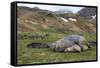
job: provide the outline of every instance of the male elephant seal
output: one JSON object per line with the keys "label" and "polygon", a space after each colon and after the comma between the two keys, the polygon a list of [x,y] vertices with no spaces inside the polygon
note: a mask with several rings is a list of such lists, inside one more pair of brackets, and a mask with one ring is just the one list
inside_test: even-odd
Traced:
{"label": "male elephant seal", "polygon": [[[62,52],[66,51],[66,50],[69,51],[70,48],[72,48],[71,51],[75,51],[76,48],[76,51],[77,51],[77,47],[78,47],[78,49],[81,51],[81,50],[85,50],[89,48],[89,46],[87,40],[83,36],[80,36],[80,35],[69,35],[53,43],[52,43],[52,45],[50,46],[51,49],[55,51]],[[69,48],[69,49],[66,48]],[[76,46],[76,45],[78,45]],[[80,49],[79,48],[80,47]],[[79,46],[79,47],[78,47]]]}

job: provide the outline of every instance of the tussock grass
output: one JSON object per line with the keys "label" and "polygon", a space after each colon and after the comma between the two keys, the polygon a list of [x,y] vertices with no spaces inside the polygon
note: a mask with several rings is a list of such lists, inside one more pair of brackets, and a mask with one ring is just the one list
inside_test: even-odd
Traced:
{"label": "tussock grass", "polygon": [[[31,64],[46,63],[50,63],[59,62],[63,62],[78,61],[83,61],[92,60],[96,60],[96,45],[93,45],[92,48],[86,51],[79,53],[70,53],[58,52],[54,52],[48,48],[27,48],[27,44],[34,42],[42,42],[51,44],[53,42],[65,36],[71,34],[75,34],[70,32],[71,33],[62,34],[64,33],[60,34],[62,33],[56,33],[52,32],[48,38],[44,39],[22,39],[18,40],[18,43],[17,50],[18,48],[17,52],[18,50],[17,57],[18,55],[17,61],[18,59],[18,64]],[[88,39],[86,40],[93,40],[95,41],[96,40],[96,36],[95,34],[91,34],[85,33],[82,35]],[[30,33],[26,33],[24,34],[28,34]]]}

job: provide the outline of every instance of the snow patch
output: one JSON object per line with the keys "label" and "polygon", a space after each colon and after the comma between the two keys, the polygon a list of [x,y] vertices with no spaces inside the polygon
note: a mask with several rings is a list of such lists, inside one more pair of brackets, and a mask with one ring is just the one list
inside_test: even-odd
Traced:
{"label": "snow patch", "polygon": [[69,18],[67,19],[74,22],[78,21],[74,18]]}
{"label": "snow patch", "polygon": [[26,22],[28,22],[32,24],[39,24],[33,21],[30,21],[26,20]]}
{"label": "snow patch", "polygon": [[93,19],[97,18],[96,17],[96,15],[92,16]]}
{"label": "snow patch", "polygon": [[70,22],[68,20],[62,17],[59,18],[66,22]]}

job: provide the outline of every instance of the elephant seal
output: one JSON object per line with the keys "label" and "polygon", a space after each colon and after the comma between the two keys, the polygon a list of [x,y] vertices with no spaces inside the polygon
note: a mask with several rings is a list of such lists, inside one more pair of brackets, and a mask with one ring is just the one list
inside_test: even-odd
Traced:
{"label": "elephant seal", "polygon": [[65,49],[64,52],[81,52],[81,50],[80,46],[75,44],[75,45],[72,46]]}
{"label": "elephant seal", "polygon": [[[80,46],[79,45],[76,45],[77,44],[74,45],[65,49],[64,52],[79,52],[80,53],[81,51],[85,51],[88,50],[88,47],[86,45],[80,45]],[[81,47],[80,47],[81,46]]]}
{"label": "elephant seal", "polygon": [[[56,41],[56,42],[52,43],[52,45],[50,47],[54,51],[63,52],[66,51],[66,48],[69,48],[72,47],[72,49],[71,50],[74,51],[73,49],[75,49],[75,46],[76,48],[79,46],[81,48],[81,50],[85,50],[86,47],[87,47],[87,50],[90,46],[88,44],[87,40],[83,36],[80,35],[69,35],[61,39]],[[76,47],[76,45],[79,45]],[[67,49],[68,51],[69,49]],[[74,47],[74,48],[73,47]]]}
{"label": "elephant seal", "polygon": [[81,51],[85,51],[88,50],[89,47],[85,45],[80,45],[81,49]]}
{"label": "elephant seal", "polygon": [[45,43],[31,43],[26,46],[29,48],[49,48],[49,45]]}

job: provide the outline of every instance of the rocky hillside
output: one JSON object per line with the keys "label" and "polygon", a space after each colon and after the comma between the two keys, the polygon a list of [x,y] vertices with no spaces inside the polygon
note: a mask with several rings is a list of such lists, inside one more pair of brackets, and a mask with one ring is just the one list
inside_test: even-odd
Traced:
{"label": "rocky hillside", "polygon": [[19,6],[17,9],[18,13],[17,17],[18,25],[18,31],[21,32],[25,32],[34,31],[32,32],[37,31],[48,31],[63,32],[69,31],[80,32],[96,32],[96,23],[95,23],[92,21],[84,20],[86,19],[79,17],[81,16],[77,16],[77,14],[74,14],[70,13],[59,15],[54,12],[46,10],[41,9],[37,7],[33,8],[26,7],[22,6]]}
{"label": "rocky hillside", "polygon": [[83,17],[88,18],[86,19],[91,19],[93,18],[91,17],[96,15],[96,8],[92,8],[94,7],[90,8],[86,7],[84,8],[77,13],[78,14]]}

